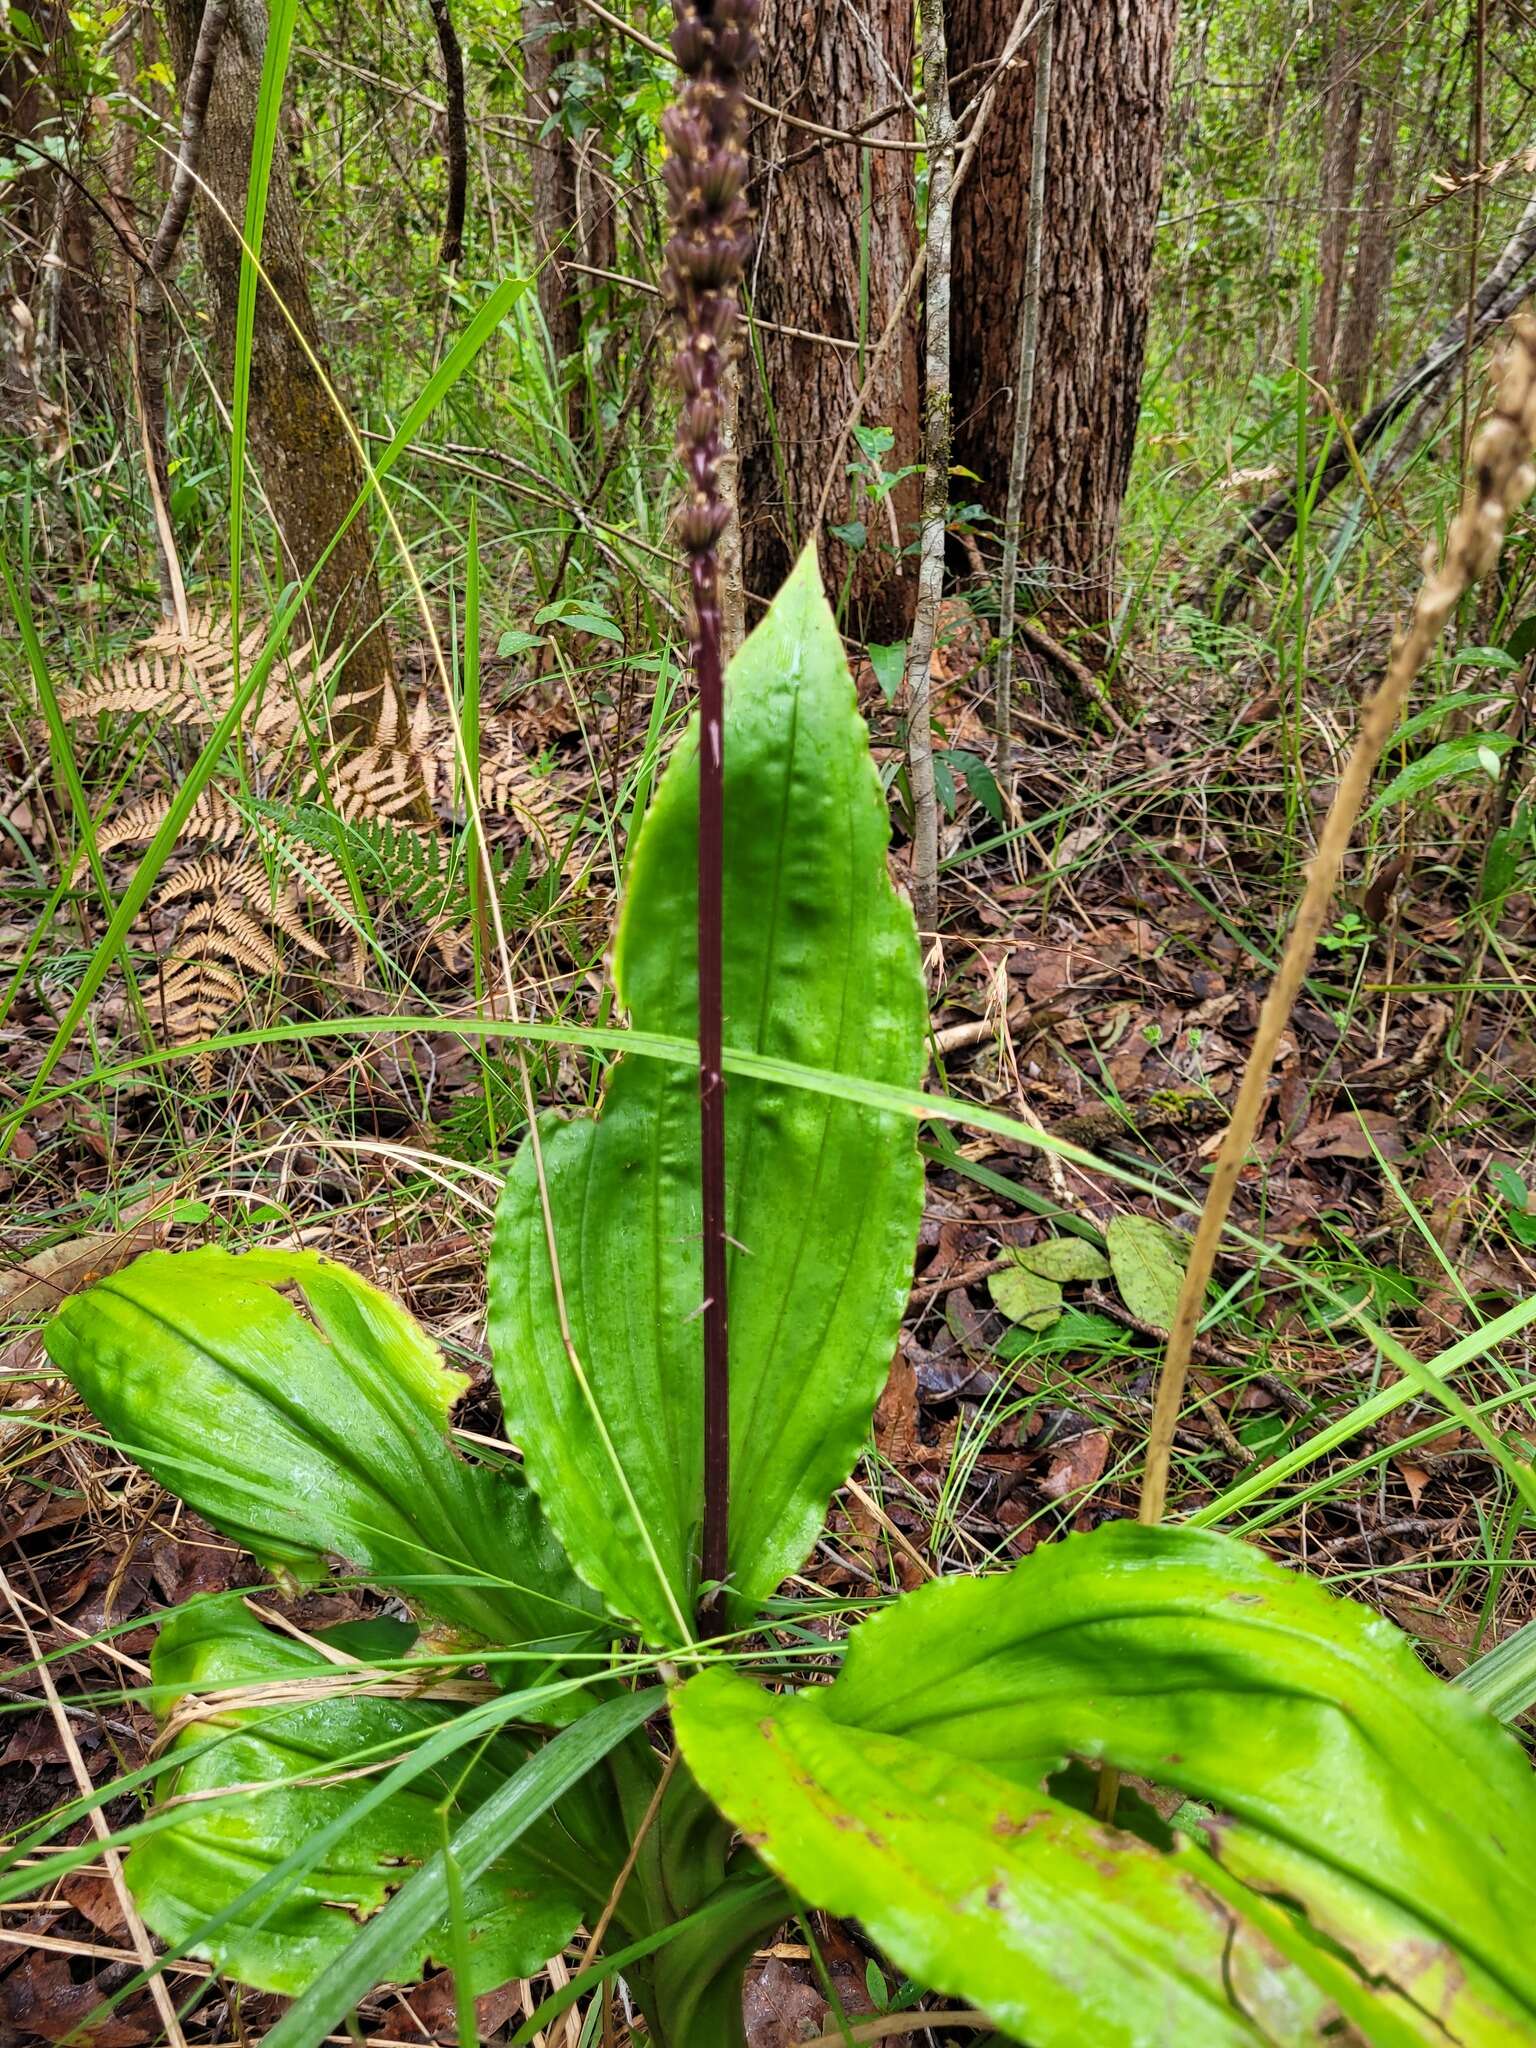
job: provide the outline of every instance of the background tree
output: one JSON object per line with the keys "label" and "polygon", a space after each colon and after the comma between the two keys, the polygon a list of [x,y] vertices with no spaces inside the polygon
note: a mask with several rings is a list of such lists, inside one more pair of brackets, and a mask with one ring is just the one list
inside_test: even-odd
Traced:
{"label": "background tree", "polygon": [[19,300],[25,309],[24,338],[11,319],[7,343],[17,358],[12,369],[23,388],[49,373],[60,356],[69,359],[77,394],[109,409],[114,401],[108,363],[111,329],[104,278],[112,254],[86,177],[98,109],[92,102],[91,51],[83,45],[63,0],[46,0],[36,10],[17,14],[9,31],[0,34],[0,127],[15,154],[0,182],[0,278],[7,304]]}
{"label": "background tree", "polygon": [[[757,96],[781,112],[846,131],[895,103],[896,110],[868,130],[868,147],[829,144],[826,138],[756,112],[752,118],[753,203],[761,226],[747,281],[755,327],[749,357],[742,364],[739,426],[743,567],[747,591],[758,600],[771,596],[810,532],[834,444],[910,271],[917,247],[911,154],[874,145],[883,140],[912,141],[914,126],[908,90],[913,65],[914,19],[904,0],[872,0],[853,9],[808,9],[768,0],[762,18],[762,57],[750,82]],[[914,308],[877,364],[863,419],[890,432],[891,446],[872,458],[849,450],[862,475],[839,481],[828,512],[831,525],[866,529],[862,550],[831,534],[823,538],[823,569],[834,592],[850,582],[850,624],[863,637],[889,642],[905,634],[912,607],[911,576],[896,551],[911,541],[920,496],[915,474],[878,499],[864,486],[917,463],[919,439],[918,320]]]}
{"label": "background tree", "polygon": [[[252,348],[250,430],[253,452],[279,534],[287,574],[304,577],[338,529],[364,483],[362,467],[316,364],[324,363],[324,349],[310,289],[301,221],[281,140],[273,156],[262,257],[267,282],[257,290]],[[262,0],[232,0],[230,20],[220,41],[204,124],[196,218],[220,371],[227,387],[232,375],[241,253],[237,223],[243,223],[266,29]],[[348,530],[317,577],[310,603],[314,633],[327,646],[349,646],[337,715],[342,729],[371,726],[383,693],[399,690],[367,519],[364,514]],[[199,0],[166,0],[166,27],[179,87],[185,90],[194,58],[202,12]]]}
{"label": "background tree", "polygon": [[[1041,261],[1041,301],[1029,468],[1023,484],[1020,559],[1049,569],[1049,611],[1100,628],[1113,616],[1113,573],[1120,513],[1135,444],[1178,0],[1109,7],[1096,0],[1056,0],[1054,70]],[[1030,52],[1004,81],[970,179],[957,198],[954,228],[954,461],[977,476],[976,495],[992,516],[1001,517],[1006,496],[1019,323],[1025,288],[1033,64]],[[951,58],[959,96],[970,105],[988,81],[1017,12],[1011,0],[955,0],[951,13]]]}

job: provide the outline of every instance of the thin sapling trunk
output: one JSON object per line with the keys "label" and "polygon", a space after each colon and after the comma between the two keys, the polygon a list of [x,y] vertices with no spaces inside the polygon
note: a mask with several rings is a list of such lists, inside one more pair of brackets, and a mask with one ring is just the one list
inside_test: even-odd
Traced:
{"label": "thin sapling trunk", "polygon": [[[730,1454],[724,1077],[722,1068],[723,674],[719,544],[732,516],[721,486],[723,389],[750,229],[744,192],[747,174],[741,73],[755,56],[757,0],[676,0],[672,47],[684,83],[663,124],[670,153],[665,168],[671,223],[663,282],[682,335],[675,364],[683,397],[678,437],[686,481],[677,529],[689,566],[699,721],[698,941],[704,1376],[704,1508],[701,1574],[706,1587],[724,1581],[728,1559]],[[702,1611],[706,1620],[717,1604],[710,1594]]]}
{"label": "thin sapling trunk", "polygon": [[130,314],[135,396],[138,404],[148,483],[155,516],[164,608],[185,634],[189,624],[185,589],[171,521],[167,431],[166,368],[168,349],[168,295],[174,266],[198,182],[204,127],[219,49],[229,17],[231,0],[206,0],[183,93],[179,144],[170,189],[139,277]]}
{"label": "thin sapling trunk", "polygon": [[468,153],[464,66],[461,48],[447,0],[428,0],[443,64],[446,112],[445,116],[448,183],[439,259],[445,267],[454,267],[462,260],[467,191]]}
{"label": "thin sapling trunk", "polygon": [[937,811],[932,750],[931,671],[943,582],[951,441],[950,349],[951,230],[955,163],[955,128],[950,107],[942,0],[930,0],[923,18],[923,77],[927,103],[930,156],[927,243],[923,506],[917,598],[907,664],[908,760],[913,809],[912,895],[920,933],[937,929]]}
{"label": "thin sapling trunk", "polygon": [[1054,6],[1044,16],[1037,31],[1024,294],[1020,317],[1018,370],[1015,382],[1013,434],[1003,538],[995,702],[996,763],[1006,791],[1012,740],[1012,688],[1020,524],[1030,454],[1032,409],[1038,347],[1045,180],[1049,132]]}

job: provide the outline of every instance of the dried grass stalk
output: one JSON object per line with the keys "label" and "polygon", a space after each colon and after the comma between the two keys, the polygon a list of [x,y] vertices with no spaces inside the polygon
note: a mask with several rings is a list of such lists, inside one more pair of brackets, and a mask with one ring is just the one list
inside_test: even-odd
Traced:
{"label": "dried grass stalk", "polygon": [[1536,487],[1536,319],[1522,317],[1514,322],[1500,367],[1497,400],[1478,432],[1472,451],[1472,472],[1442,560],[1426,549],[1423,581],[1408,629],[1396,637],[1383,681],[1363,710],[1358,737],[1335,792],[1277,974],[1268,993],[1198,1224],[1159,1380],[1140,1499],[1140,1520],[1155,1524],[1164,1514],[1171,1449],[1195,1337],[1217,1251],[1242,1166],[1249,1157],[1277,1047],[1315,953],[1354,827],[1382,752],[1399,719],[1407,694],[1465,593],[1496,566],[1510,517]]}

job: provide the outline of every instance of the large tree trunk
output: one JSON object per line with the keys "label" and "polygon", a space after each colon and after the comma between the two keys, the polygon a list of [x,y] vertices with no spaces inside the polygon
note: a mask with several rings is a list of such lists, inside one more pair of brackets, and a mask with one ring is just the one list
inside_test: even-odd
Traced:
{"label": "large tree trunk", "polygon": [[[765,116],[754,116],[751,145],[759,243],[747,277],[756,333],[742,365],[739,419],[743,571],[749,599],[771,599],[799,548],[813,535],[825,475],[881,333],[898,302],[917,252],[910,154],[836,144]],[[829,126],[850,129],[899,98],[912,76],[914,19],[907,0],[873,0],[859,13],[871,34],[859,33],[848,10],[765,0],[761,28],[762,55],[750,85],[758,97],[779,110]],[[888,643],[904,636],[910,622],[914,585],[898,553],[912,541],[919,507],[919,482],[911,476],[882,499],[840,473],[828,507],[828,524],[867,528],[862,550],[820,533],[824,575],[835,597],[851,576],[848,622],[858,636]],[[877,460],[887,473],[916,464],[919,446],[917,318],[913,311],[879,362],[863,419],[892,431],[894,444]],[[871,138],[912,139],[913,123],[905,108],[870,130]],[[861,235],[866,244],[867,310],[860,351]],[[843,347],[780,332],[785,327],[854,344]],[[855,461],[875,480],[855,445],[838,466]]]}
{"label": "large tree trunk", "polygon": [[[325,361],[286,156],[280,139],[272,165],[261,259],[268,281],[256,296],[251,372],[250,435],[253,454],[278,527],[286,565],[296,577],[307,576],[364,485],[361,464],[318,374],[289,324],[290,317],[317,360]],[[227,389],[232,378],[241,249],[234,223],[243,223],[266,26],[261,0],[235,0],[218,51],[203,132],[200,175],[212,198],[199,189],[196,215],[221,373]],[[377,715],[385,692],[399,693],[365,513],[347,531],[316,579],[309,602],[310,632],[324,646],[350,645],[337,711],[340,729],[366,729]],[[166,0],[166,25],[179,88],[185,92],[201,19],[201,0]]]}
{"label": "large tree trunk", "polygon": [[[1019,561],[1045,565],[1052,581],[1051,614],[1098,629],[1111,618],[1118,523],[1135,440],[1145,343],[1152,250],[1161,185],[1177,0],[1057,0],[1043,232],[1040,318],[1028,472],[1024,482]],[[976,496],[1000,519],[1006,498],[1020,316],[1025,286],[1034,55],[1029,46],[1004,82],[969,181],[957,199],[954,229],[954,462],[977,475]],[[1015,17],[1016,0],[953,0],[950,62],[972,98],[983,89]]]}

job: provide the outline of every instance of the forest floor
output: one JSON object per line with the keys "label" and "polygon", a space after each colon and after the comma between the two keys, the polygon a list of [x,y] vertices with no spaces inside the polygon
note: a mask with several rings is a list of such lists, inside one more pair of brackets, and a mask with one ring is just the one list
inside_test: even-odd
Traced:
{"label": "forest floor", "polygon": [[[1299,715],[1267,672],[1218,675],[1169,632],[1137,670],[1146,713],[1133,730],[1086,737],[1038,675],[1014,762],[1015,828],[975,764],[989,753],[984,676],[964,608],[952,606],[935,686],[957,784],[944,832],[942,936],[930,951],[934,1085],[1025,1119],[1047,1135],[1036,1148],[936,1123],[923,1130],[929,1189],[909,1313],[868,1452],[803,1576],[818,1590],[855,1602],[1018,1556],[1066,1529],[1133,1512],[1160,1331],[1105,1279],[1068,1283],[1066,1311],[1040,1329],[1004,1314],[1011,1253],[1064,1228],[1085,1236],[1129,1211],[1188,1226],[1241,1068],[1314,824],[1331,790],[1380,641],[1334,648],[1330,683]],[[1393,1376],[1348,1314],[1362,1304],[1426,1359],[1536,1290],[1536,1222],[1523,1193],[1536,1093],[1531,898],[1511,895],[1491,943],[1470,917],[1489,822],[1486,778],[1440,794],[1429,839],[1382,832],[1350,883],[1290,1028],[1227,1254],[1176,1454],[1171,1510],[1187,1515],[1252,1482],[1225,1526],[1261,1530],[1264,1545],[1390,1614],[1447,1676],[1529,1617],[1531,1538],[1486,1448],[1419,1398],[1269,1483],[1264,1475]],[[154,1724],[138,1700],[157,1611],[199,1593],[258,1582],[257,1570],[101,1442],[43,1357],[36,1327],[58,1297],[149,1245],[274,1232],[345,1259],[405,1301],[474,1382],[459,1425],[486,1434],[500,1425],[484,1347],[484,1267],[498,1156],[516,1115],[509,1077],[452,1035],[239,1049],[196,1077],[181,1065],[98,1079],[141,1048],[120,988],[70,1051],[0,1175],[10,1276],[0,1281],[6,1681],[0,1835],[146,1760]],[[596,1021],[614,889],[591,799],[595,763],[614,789],[646,741],[643,693],[613,696],[594,726],[557,680],[519,690],[488,661],[488,680],[559,813],[588,822],[516,953],[540,1013]],[[134,1972],[118,1893],[97,1866],[0,1915],[0,1941],[27,1952],[0,1980],[0,2040],[62,2039]],[[58,923],[0,1031],[0,1100],[21,1101],[91,928]],[[0,853],[0,963],[21,960],[54,859],[46,802],[19,777]],[[803,2041],[836,2021],[799,1938],[760,1960],[748,1989],[753,2048]],[[1517,1442],[1536,1429],[1528,1336],[1471,1360],[1457,1384]],[[399,912],[385,935],[417,994],[444,1011],[473,999],[451,950]],[[454,2039],[454,2003],[443,1975],[412,1994],[378,1993],[361,2015],[370,2039]],[[283,1014],[421,1006],[301,959],[284,984]],[[853,1932],[817,1921],[827,1969],[849,2015],[875,2011],[881,1989]],[[258,2038],[274,2001],[215,1990],[186,2022],[189,2040]],[[76,2040],[119,2048],[159,2038],[160,2021],[142,1990]],[[873,674],[860,683],[881,767],[898,765],[900,732]],[[565,1053],[534,1076],[544,1099],[585,1099],[587,1063]],[[292,1609],[303,1622],[346,1619],[376,1600],[340,1585]],[[531,2010],[538,1984],[482,2002],[484,2036]],[[34,1664],[45,1650],[64,1705],[50,1707]],[[507,819],[497,829],[514,864],[522,833]],[[197,1990],[196,1966],[177,1966],[177,1998]]]}

